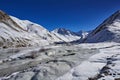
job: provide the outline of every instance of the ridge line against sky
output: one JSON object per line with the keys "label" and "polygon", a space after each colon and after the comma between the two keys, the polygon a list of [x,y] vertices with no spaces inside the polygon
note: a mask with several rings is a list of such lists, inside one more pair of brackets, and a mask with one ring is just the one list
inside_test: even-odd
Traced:
{"label": "ridge line against sky", "polygon": [[0,0],[0,9],[4,11],[10,15],[11,15],[24,20],[25,19],[26,21],[26,19],[39,24],[51,31],[52,30],[60,27],[69,29],[73,31],[85,30],[85,31],[94,29],[95,28],[101,23],[108,17],[118,10],[120,9],[120,0]]}

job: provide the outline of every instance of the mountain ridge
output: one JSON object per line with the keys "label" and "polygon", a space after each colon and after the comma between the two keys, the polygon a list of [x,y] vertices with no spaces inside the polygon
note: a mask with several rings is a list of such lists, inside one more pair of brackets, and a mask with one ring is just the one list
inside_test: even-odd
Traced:
{"label": "mountain ridge", "polygon": [[107,42],[105,41],[112,42],[110,41],[116,42],[120,42],[120,25],[119,27],[120,23],[120,11],[119,10],[113,14],[104,21],[89,34],[87,38],[86,36],[86,40],[85,38],[83,42],[93,43],[100,42]]}
{"label": "mountain ridge", "polygon": [[61,41],[61,40],[57,38],[54,34],[51,33],[46,29],[40,25],[37,24],[29,21],[20,20],[20,19],[10,16],[4,12],[2,11],[0,11],[0,29],[1,27],[0,32],[0,47],[2,48],[17,47],[25,47],[29,46],[46,45],[53,43],[57,41]]}

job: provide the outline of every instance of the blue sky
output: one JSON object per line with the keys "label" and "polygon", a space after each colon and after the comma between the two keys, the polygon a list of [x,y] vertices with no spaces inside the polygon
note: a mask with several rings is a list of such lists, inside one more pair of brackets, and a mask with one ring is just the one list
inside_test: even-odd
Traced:
{"label": "blue sky", "polygon": [[52,29],[58,28],[60,27],[69,29],[73,31],[86,30],[91,30],[97,27],[101,22],[112,14],[116,11],[120,9],[120,0],[0,0],[0,9],[4,11],[10,15],[17,17],[21,19],[27,19],[34,22],[39,24],[43,26],[49,30],[54,30]]}

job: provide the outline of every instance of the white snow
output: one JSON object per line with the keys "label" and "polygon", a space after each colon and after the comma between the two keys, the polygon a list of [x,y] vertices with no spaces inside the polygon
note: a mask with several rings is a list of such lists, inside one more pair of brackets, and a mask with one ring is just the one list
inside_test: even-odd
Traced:
{"label": "white snow", "polygon": [[[119,49],[120,47],[118,43],[112,43],[108,45],[108,43],[98,43],[100,44],[82,44],[82,46],[84,45],[85,48],[85,46],[90,48],[91,48],[91,49],[95,47],[98,49],[99,49],[100,52],[94,55],[87,60],[83,62],[83,63],[78,66],[74,68],[70,71],[64,75],[60,77],[57,79],[55,80],[87,80],[89,78],[93,78],[98,74],[100,74],[100,72],[105,65],[106,67],[106,65],[110,67],[109,72],[110,70],[111,75],[105,76],[98,79],[100,80],[104,80],[102,79],[109,80],[113,80],[117,78],[120,78],[120,74],[119,76],[120,70],[120,53]],[[112,61],[110,62],[112,63],[107,65],[107,62],[110,61]],[[107,60],[107,58],[110,58],[110,60]],[[104,47],[106,46],[107,48]],[[101,46],[102,45],[104,46]],[[115,45],[117,46],[114,46]],[[89,47],[90,46],[92,47]],[[115,66],[112,66],[113,65]]]}

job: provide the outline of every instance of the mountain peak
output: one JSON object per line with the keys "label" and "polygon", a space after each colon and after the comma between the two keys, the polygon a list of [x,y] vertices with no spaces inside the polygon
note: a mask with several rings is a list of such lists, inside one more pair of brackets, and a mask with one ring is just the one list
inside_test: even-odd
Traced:
{"label": "mountain peak", "polygon": [[75,33],[67,29],[63,28],[58,28],[52,31],[53,32],[58,33],[62,35],[68,35],[73,34]]}
{"label": "mountain peak", "polygon": [[63,28],[58,28],[54,30],[58,31],[69,31],[67,29]]}

